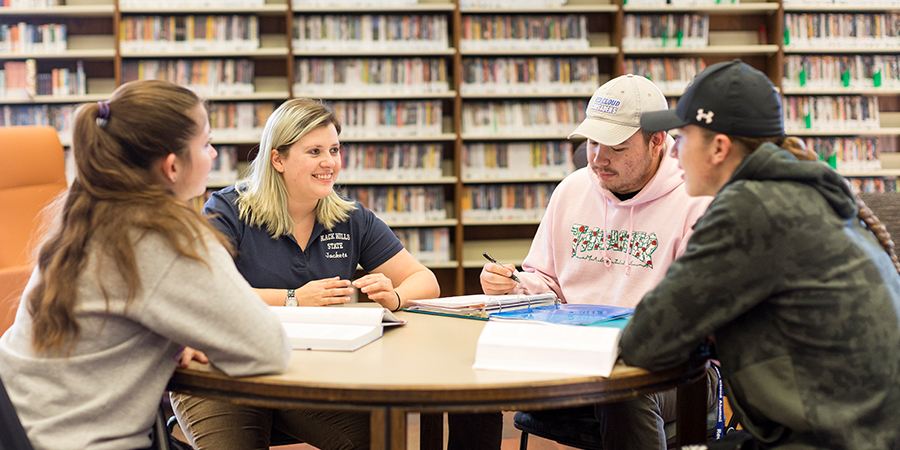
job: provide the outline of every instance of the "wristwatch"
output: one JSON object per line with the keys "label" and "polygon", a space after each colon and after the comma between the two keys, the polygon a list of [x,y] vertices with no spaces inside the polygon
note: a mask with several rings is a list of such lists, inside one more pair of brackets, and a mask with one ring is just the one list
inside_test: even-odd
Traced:
{"label": "wristwatch", "polygon": [[287,292],[287,296],[284,305],[285,306],[295,307],[298,306],[298,302],[295,296],[295,289],[288,289]]}

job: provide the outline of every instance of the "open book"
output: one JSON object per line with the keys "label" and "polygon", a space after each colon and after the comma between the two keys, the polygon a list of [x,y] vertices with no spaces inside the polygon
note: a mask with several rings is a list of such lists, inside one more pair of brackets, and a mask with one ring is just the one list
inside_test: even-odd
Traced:
{"label": "open book", "polygon": [[510,371],[562,373],[571,374],[609,376],[618,356],[618,347],[621,331],[618,327],[562,325],[524,321],[491,320],[485,326],[477,343],[474,369],[484,369]]}
{"label": "open book", "polygon": [[496,313],[517,310],[539,306],[556,304],[558,300],[557,296],[552,293],[532,295],[486,295],[482,294],[437,298],[438,299],[415,300],[408,301],[411,306],[406,308],[407,311],[485,319]]}
{"label": "open book", "polygon": [[398,319],[388,310],[384,308],[344,307],[294,307],[272,306],[270,308],[278,315],[294,349],[317,350],[352,351],[357,349],[382,336],[383,326],[400,325],[407,323]]}

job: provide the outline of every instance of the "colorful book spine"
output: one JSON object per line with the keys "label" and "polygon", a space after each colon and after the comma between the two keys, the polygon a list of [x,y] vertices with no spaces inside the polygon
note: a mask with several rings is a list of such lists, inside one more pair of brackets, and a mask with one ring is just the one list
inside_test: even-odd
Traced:
{"label": "colorful book spine", "polygon": [[389,223],[416,223],[447,219],[447,212],[445,207],[443,187],[437,186],[347,186],[344,190],[344,195],[353,200],[359,201],[363,206],[372,211],[381,219]]}
{"label": "colorful book spine", "polygon": [[584,118],[587,100],[543,100],[523,102],[508,101],[498,102],[473,102],[464,104],[462,114],[462,129],[464,134],[475,136],[527,136],[568,135]]}
{"label": "colorful book spine", "polygon": [[568,141],[541,141],[522,143],[473,143],[464,145],[461,154],[461,167],[463,180],[507,179],[532,177],[537,178],[563,178],[574,170],[572,159],[572,143]]}
{"label": "colorful book spine", "polygon": [[303,58],[296,60],[294,74],[294,95],[305,96],[360,95],[397,95],[445,93],[450,92],[446,60],[442,58]]}
{"label": "colorful book spine", "polygon": [[464,15],[462,21],[460,47],[461,51],[508,51],[531,50],[559,51],[570,50],[587,50],[590,46],[588,36],[587,16],[575,14],[565,15]]}
{"label": "colorful book spine", "polygon": [[464,57],[462,61],[462,77],[461,94],[578,94],[591,95],[599,84],[599,70],[597,59],[580,57],[556,58],[542,57],[532,58],[476,57]]}
{"label": "colorful book spine", "polygon": [[540,183],[536,184],[480,184],[464,186],[461,201],[463,220],[470,221],[532,221],[541,219],[548,204],[556,183]]}
{"label": "colorful book spine", "polygon": [[434,180],[442,177],[443,153],[442,147],[434,144],[359,144],[351,143],[345,144],[342,153],[343,162],[340,177],[341,181],[372,181],[388,179],[405,180]]}

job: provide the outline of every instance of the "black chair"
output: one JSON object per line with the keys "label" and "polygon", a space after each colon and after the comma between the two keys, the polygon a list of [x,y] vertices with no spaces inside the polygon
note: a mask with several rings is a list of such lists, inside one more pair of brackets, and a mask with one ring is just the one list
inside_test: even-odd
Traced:
{"label": "black chair", "polygon": [[1,378],[0,381],[0,450],[32,450],[33,448],[27,435],[19,419],[16,411],[6,391]]}

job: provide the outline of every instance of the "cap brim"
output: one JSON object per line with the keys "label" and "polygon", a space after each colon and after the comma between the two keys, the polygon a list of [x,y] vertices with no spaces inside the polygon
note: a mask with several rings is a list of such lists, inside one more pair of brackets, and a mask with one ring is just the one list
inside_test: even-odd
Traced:
{"label": "cap brim", "polygon": [[639,130],[639,127],[627,126],[599,120],[591,119],[586,119],[567,137],[571,139],[574,136],[582,136],[607,146],[612,146],[620,144],[626,140]]}
{"label": "cap brim", "polygon": [[677,117],[675,109],[669,109],[669,110],[646,112],[641,115],[640,121],[641,127],[644,131],[652,133],[669,130],[685,126],[690,123]]}

